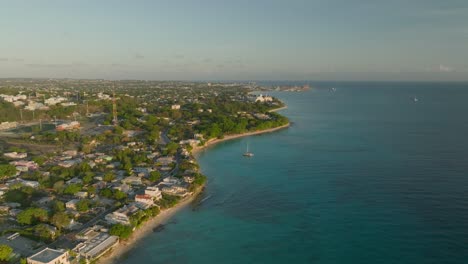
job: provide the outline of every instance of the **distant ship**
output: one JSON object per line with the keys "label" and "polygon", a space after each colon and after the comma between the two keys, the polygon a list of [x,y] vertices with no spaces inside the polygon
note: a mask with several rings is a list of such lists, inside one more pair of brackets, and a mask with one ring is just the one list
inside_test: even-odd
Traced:
{"label": "distant ship", "polygon": [[249,152],[249,144],[247,144],[247,149],[245,153],[244,152],[243,156],[248,157],[252,157],[255,155],[251,152]]}
{"label": "distant ship", "polygon": [[413,100],[415,103],[418,102],[418,98],[416,97],[414,97]]}
{"label": "distant ship", "polygon": [[336,88],[334,87],[332,88],[331,89],[332,92],[336,92]]}

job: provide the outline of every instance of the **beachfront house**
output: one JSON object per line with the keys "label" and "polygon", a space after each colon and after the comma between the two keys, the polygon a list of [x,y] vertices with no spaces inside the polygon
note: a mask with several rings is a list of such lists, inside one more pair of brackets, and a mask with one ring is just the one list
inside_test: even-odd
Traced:
{"label": "beachfront house", "polygon": [[144,194],[139,194],[135,196],[135,202],[136,202],[138,207],[144,209],[146,209],[154,205],[154,201],[153,199],[150,195]]}
{"label": "beachfront house", "polygon": [[145,190],[145,194],[151,196],[154,200],[158,200],[162,198],[162,194],[158,187],[152,186],[147,186]]}
{"label": "beachfront house", "polygon": [[68,251],[62,250],[58,250],[47,248],[46,248],[41,251],[27,258],[27,263],[30,264],[70,264]]}
{"label": "beachfront house", "polygon": [[134,205],[128,205],[130,206],[125,206],[113,212],[108,214],[105,216],[105,220],[110,224],[117,224],[119,223],[125,225],[130,225],[130,216],[137,212],[139,209]]}
{"label": "beachfront house", "polygon": [[72,250],[75,252],[82,258],[86,259],[87,261],[91,261],[98,258],[115,247],[119,244],[119,237],[111,235],[107,233],[102,232],[98,232],[92,231],[94,232],[88,232],[86,236],[86,241],[80,243]]}

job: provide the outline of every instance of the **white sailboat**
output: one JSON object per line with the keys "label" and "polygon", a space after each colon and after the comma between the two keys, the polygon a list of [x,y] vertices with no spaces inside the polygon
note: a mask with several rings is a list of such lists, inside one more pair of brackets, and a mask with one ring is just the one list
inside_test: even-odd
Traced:
{"label": "white sailboat", "polygon": [[255,155],[253,153],[249,151],[249,145],[247,142],[247,149],[245,153],[244,152],[243,156],[248,157],[252,157]]}

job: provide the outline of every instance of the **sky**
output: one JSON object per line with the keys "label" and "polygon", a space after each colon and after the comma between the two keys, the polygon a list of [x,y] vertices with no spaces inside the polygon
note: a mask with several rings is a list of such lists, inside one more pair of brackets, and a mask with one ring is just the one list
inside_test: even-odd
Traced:
{"label": "sky", "polygon": [[12,1],[0,0],[0,78],[16,77],[171,80],[369,80],[459,81],[468,80],[468,0],[228,0],[156,0],[150,1],[88,0],[48,0]]}

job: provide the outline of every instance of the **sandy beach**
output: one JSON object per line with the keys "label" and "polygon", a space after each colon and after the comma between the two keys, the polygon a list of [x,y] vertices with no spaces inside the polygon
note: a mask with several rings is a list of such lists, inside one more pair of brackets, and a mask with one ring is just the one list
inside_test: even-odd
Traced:
{"label": "sandy beach", "polygon": [[[125,241],[121,241],[121,243],[109,253],[105,255],[98,260],[98,263],[103,264],[109,264],[116,263],[130,251],[137,246],[142,238],[152,233],[154,228],[161,224],[167,223],[173,215],[193,202],[200,193],[202,192],[203,188],[201,188],[192,195],[183,199],[183,200],[174,207],[164,210],[157,216],[145,223],[137,229],[134,232],[129,239]],[[205,145],[200,147],[196,147],[192,150],[192,154],[196,157],[196,154],[205,149],[218,143],[238,138],[267,133],[269,133],[289,127],[290,123],[289,124],[269,129],[256,131],[240,134],[228,135],[221,139],[212,139],[205,143]],[[287,107],[283,107],[281,108],[274,109],[270,111],[278,111]]]}
{"label": "sandy beach", "polygon": [[173,215],[179,211],[192,203],[201,192],[202,192],[203,188],[199,188],[193,195],[187,197],[182,200],[175,206],[171,208],[161,211],[159,215],[153,218],[144,224],[134,231],[129,239],[125,241],[121,241],[119,245],[110,252],[98,259],[98,263],[103,264],[109,264],[116,263],[130,251],[134,248],[138,246],[140,241],[146,236],[152,233],[154,228],[161,224],[166,224],[170,220]]}
{"label": "sandy beach", "polygon": [[[286,128],[290,126],[290,123],[285,124],[285,125],[269,129],[250,132],[246,133],[229,135],[225,136],[221,139],[212,139],[206,142],[204,146],[192,148],[192,153],[195,157],[200,151],[207,149],[207,148],[216,144],[222,142],[238,138],[262,134],[269,133],[280,130]],[[284,109],[282,108],[280,109],[273,109],[275,110],[279,110]]]}

